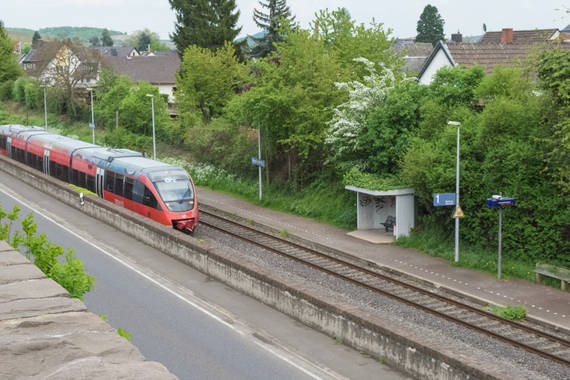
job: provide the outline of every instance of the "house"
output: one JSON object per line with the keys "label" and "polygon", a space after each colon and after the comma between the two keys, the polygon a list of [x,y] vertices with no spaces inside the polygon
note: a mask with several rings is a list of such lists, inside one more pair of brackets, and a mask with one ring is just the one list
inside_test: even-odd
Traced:
{"label": "house", "polygon": [[538,50],[556,47],[570,50],[570,43],[559,43],[560,32],[556,29],[529,31],[514,31],[510,29],[504,29],[500,32],[487,32],[478,43],[463,43],[460,35],[455,35],[452,41],[445,42],[439,41],[420,70],[418,76],[418,81],[423,84],[429,84],[438,70],[444,67],[462,65],[468,67],[479,65],[483,66],[488,74],[498,65],[512,65],[523,61]]}
{"label": "house", "polygon": [[65,40],[63,41],[50,41],[44,42],[38,47],[33,49],[21,59],[21,64],[25,72],[31,77],[48,86],[60,85],[60,86],[84,89],[96,86],[99,76],[99,67],[101,62],[101,58],[97,51],[84,47],[79,41]]}
{"label": "house", "polygon": [[141,81],[146,81],[159,88],[159,93],[168,95],[169,104],[174,104],[174,92],[176,84],[176,74],[179,70],[181,61],[177,51],[169,51],[167,52],[157,52],[147,55],[121,56],[116,56],[112,55],[103,57],[103,62],[105,66],[111,69],[117,74],[124,75],[136,82]]}

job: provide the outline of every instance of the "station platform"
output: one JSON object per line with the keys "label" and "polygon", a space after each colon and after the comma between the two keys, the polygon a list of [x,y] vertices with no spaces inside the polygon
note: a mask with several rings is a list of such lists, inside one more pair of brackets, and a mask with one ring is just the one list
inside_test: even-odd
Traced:
{"label": "station platform", "polygon": [[570,331],[570,293],[521,279],[498,280],[492,275],[478,271],[452,266],[442,259],[433,257],[413,249],[406,249],[390,244],[378,244],[352,236],[351,231],[345,230],[309,219],[260,207],[240,199],[201,188],[197,188],[198,202],[271,227],[278,230],[286,229],[289,234],[327,246],[363,260],[375,263],[432,283],[436,286],[450,289],[458,293],[465,294],[488,304],[525,306],[530,317],[561,328]]}

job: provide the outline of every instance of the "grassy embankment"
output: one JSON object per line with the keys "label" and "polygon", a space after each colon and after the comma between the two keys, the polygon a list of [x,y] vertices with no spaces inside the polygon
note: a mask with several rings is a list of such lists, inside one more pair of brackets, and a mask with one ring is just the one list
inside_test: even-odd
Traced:
{"label": "grassy embankment", "polygon": [[[322,180],[317,182],[300,192],[296,191],[281,183],[276,183],[263,187],[263,200],[259,202],[257,180],[240,178],[218,169],[210,165],[191,163],[180,158],[170,156],[172,149],[158,145],[158,155],[161,160],[185,167],[192,176],[197,185],[212,190],[235,196],[261,206],[310,218],[346,229],[354,229],[356,225],[356,198],[353,192],[348,192],[338,183],[331,185],[330,181]],[[399,239],[396,244],[405,248],[413,248],[435,257],[439,257],[453,265],[482,271],[495,276],[497,272],[497,247],[480,247],[460,244],[460,260],[458,264],[453,263],[454,251],[453,235],[447,234],[440,228],[429,226],[423,226],[412,232],[410,237]],[[90,129],[86,123],[78,122],[69,122],[55,115],[48,115],[48,127],[55,132],[90,142],[92,138]],[[0,104],[0,124],[16,123],[34,125],[44,125],[43,115],[39,113],[22,113],[14,103]],[[503,252],[502,265],[502,279],[520,278],[534,281],[534,263],[510,259],[507,251]],[[105,133],[103,129],[96,129],[96,142],[100,144]],[[545,279],[544,283],[555,287],[559,287],[559,282]]]}

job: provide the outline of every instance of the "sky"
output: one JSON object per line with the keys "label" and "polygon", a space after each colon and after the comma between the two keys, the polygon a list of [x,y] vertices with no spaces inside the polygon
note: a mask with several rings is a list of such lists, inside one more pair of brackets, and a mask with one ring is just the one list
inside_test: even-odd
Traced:
{"label": "sky", "polygon": [[[444,29],[447,36],[459,31],[465,36],[478,35],[483,34],[482,26],[485,22],[488,31],[499,31],[503,28],[512,28],[516,30],[525,30],[555,28],[562,29],[570,23],[570,0],[434,0],[428,1],[410,0],[286,0],[301,27],[307,28],[318,10],[327,8],[331,10],[341,7],[347,8],[353,18],[359,23],[369,24],[374,19],[392,30],[392,36],[401,38],[414,37],[416,33],[416,25],[420,15],[427,4],[435,5],[445,22]],[[17,27],[37,30],[45,27],[68,26],[85,26],[105,28],[129,33],[146,28],[158,33],[162,39],[167,39],[174,29],[175,15],[171,9],[168,0],[0,0],[0,18],[7,27]],[[258,0],[234,0],[241,13],[238,25],[243,27],[240,36],[259,32],[252,19],[253,8],[261,8]]]}

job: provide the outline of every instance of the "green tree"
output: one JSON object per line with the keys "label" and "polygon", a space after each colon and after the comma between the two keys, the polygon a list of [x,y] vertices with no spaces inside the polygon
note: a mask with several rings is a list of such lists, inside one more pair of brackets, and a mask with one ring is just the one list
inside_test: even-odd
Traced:
{"label": "green tree", "polygon": [[[505,212],[504,223],[510,227],[503,230],[504,247],[511,257],[526,261],[546,260],[568,264],[568,256],[562,253],[569,251],[570,198],[543,169],[552,148],[547,137],[555,120],[551,120],[552,110],[545,106],[545,94],[536,94],[533,84],[523,70],[515,68],[498,68],[489,76],[476,72],[477,68],[466,69],[454,68],[437,72],[443,77],[431,84],[420,101],[419,126],[418,134],[412,138],[402,161],[400,175],[415,189],[421,224],[430,223],[451,232],[452,223],[448,223],[449,211],[432,207],[432,193],[449,191],[455,187],[455,161],[456,127],[446,125],[448,120],[461,121],[461,175],[462,207],[466,215],[460,239],[472,244],[494,247],[496,243],[496,212],[483,206],[484,199],[499,192],[517,198],[517,207]],[[484,99],[485,105],[483,111],[476,111],[473,99]],[[463,70],[474,70],[470,74]]]}
{"label": "green tree", "polygon": [[570,52],[559,49],[552,49],[544,53],[539,61],[538,74],[542,88],[550,95],[545,102],[544,109],[548,112],[546,118],[552,127],[547,132],[544,138],[549,147],[549,151],[546,163],[546,170],[553,178],[555,182],[566,194],[570,194]]}
{"label": "green tree", "polygon": [[90,46],[96,47],[100,46],[100,41],[98,37],[96,36],[94,36],[89,39]]}
{"label": "green tree", "polygon": [[165,44],[161,42],[158,34],[149,30],[147,27],[143,30],[137,31],[128,37],[128,40],[131,46],[137,48],[140,52],[145,51],[149,48],[153,51],[164,51],[171,50]]}
{"label": "green tree", "polygon": [[264,13],[262,10],[254,9],[253,19],[257,26],[263,30],[265,34],[259,38],[252,38],[255,44],[251,49],[249,55],[254,58],[260,58],[266,56],[275,50],[274,43],[283,41],[282,31],[281,30],[283,25],[287,30],[293,27],[295,16],[291,17],[291,12],[285,0],[259,0],[260,7],[267,9],[267,13]]}
{"label": "green tree", "polygon": [[175,30],[171,37],[175,44],[180,55],[183,56],[186,48],[193,45],[209,49],[213,51],[224,46],[225,41],[233,41],[242,29],[236,27],[240,13],[236,8],[235,0],[169,0],[170,5],[176,14],[176,19]]}
{"label": "green tree", "polygon": [[416,42],[428,42],[434,45],[440,40],[444,40],[444,21],[438,11],[437,7],[428,4],[424,9],[417,23],[417,31]]}
{"label": "green tree", "polygon": [[14,53],[14,47],[13,43],[10,39],[2,21],[0,21],[0,83],[16,79],[18,76],[22,75],[22,71],[19,64],[16,56]]}
{"label": "green tree", "polygon": [[41,45],[42,39],[42,38],[39,32],[37,31],[35,31],[32,38],[32,46],[33,48],[37,48],[40,43]]}
{"label": "green tree", "polygon": [[177,100],[181,113],[190,120],[194,120],[193,114],[199,113],[204,121],[208,121],[213,117],[219,116],[227,103],[247,83],[249,70],[244,64],[238,62],[232,43],[226,42],[224,46],[215,52],[194,45],[187,48],[185,52],[181,66],[180,73],[177,77]]}
{"label": "green tree", "polygon": [[312,31],[298,29],[288,32],[287,41],[276,44],[277,49],[270,57],[255,63],[258,73],[254,87],[238,96],[234,97],[227,107],[226,116],[235,123],[261,129],[262,144],[267,163],[265,171],[267,178],[271,178],[271,173],[275,173],[273,178],[288,178],[300,185],[305,184],[322,171],[325,158],[324,140],[326,135],[327,123],[331,118],[334,107],[343,101],[345,96],[335,85],[336,81],[346,79],[348,75],[338,62],[337,56],[323,42],[312,35]]}
{"label": "green tree", "polygon": [[152,136],[152,123],[151,100],[146,94],[154,94],[155,129],[162,128],[165,126],[169,118],[167,101],[163,97],[159,95],[157,88],[146,82],[139,82],[136,86],[130,89],[128,93],[120,103],[121,126],[125,127],[130,132],[148,136]]}
{"label": "green tree", "polygon": [[391,30],[384,30],[383,24],[377,23],[373,20],[369,26],[355,23],[346,8],[340,8],[331,12],[327,9],[319,11],[315,19],[314,23],[319,39],[323,40],[325,44],[335,51],[343,67],[355,73],[357,79],[362,80],[368,73],[364,65],[355,64],[354,58],[364,58],[376,64],[381,64],[396,72],[400,70],[404,63],[399,55],[394,53],[390,48],[394,41],[390,36]]}
{"label": "green tree", "polygon": [[110,35],[109,31],[105,28],[102,33],[101,44],[103,46],[113,46],[113,40]]}

